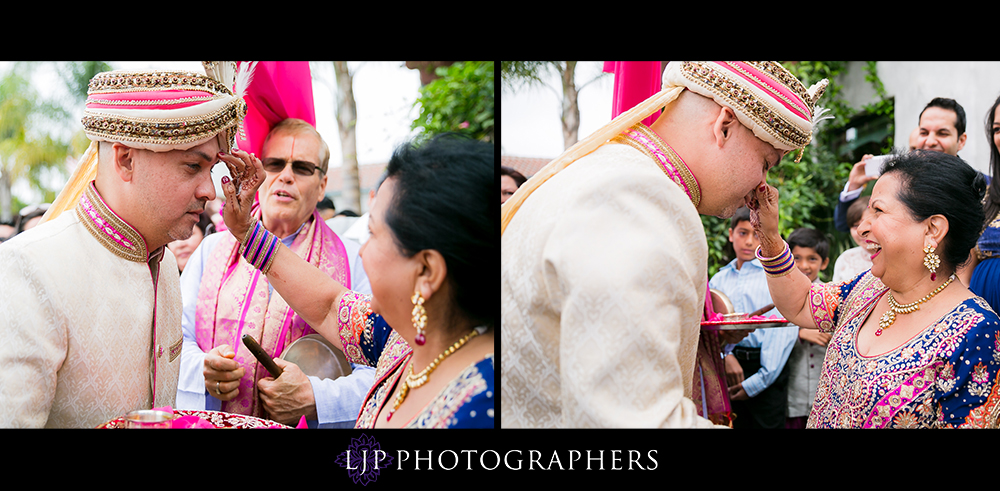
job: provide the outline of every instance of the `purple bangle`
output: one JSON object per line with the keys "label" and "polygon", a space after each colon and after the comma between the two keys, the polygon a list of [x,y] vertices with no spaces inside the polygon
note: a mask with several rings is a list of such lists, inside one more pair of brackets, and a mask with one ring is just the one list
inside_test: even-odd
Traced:
{"label": "purple bangle", "polygon": [[795,266],[794,261],[792,263],[783,268],[765,268],[765,273],[772,277],[778,277],[783,276],[788,274],[792,271]]}
{"label": "purple bangle", "polygon": [[759,259],[766,273],[772,277],[779,277],[789,274],[793,269],[795,265],[794,260],[787,242],[785,242],[783,252],[773,258],[768,258],[761,256],[761,250],[759,245],[754,255]]}
{"label": "purple bangle", "polygon": [[253,266],[266,274],[267,273],[276,254],[280,240],[273,234],[267,231],[263,226],[260,221],[256,221],[248,233],[240,252],[243,257]]}
{"label": "purple bangle", "polygon": [[269,234],[272,239],[265,255],[262,260],[261,265],[258,269],[260,269],[262,273],[267,274],[276,255],[277,255],[277,251],[281,241],[273,234]]}

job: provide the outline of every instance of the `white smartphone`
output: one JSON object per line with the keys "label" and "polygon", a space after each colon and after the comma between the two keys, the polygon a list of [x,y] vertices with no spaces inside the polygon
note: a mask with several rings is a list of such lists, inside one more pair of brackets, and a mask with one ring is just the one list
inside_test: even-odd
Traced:
{"label": "white smartphone", "polygon": [[870,158],[864,162],[867,164],[865,170],[868,177],[876,178],[880,176],[884,167],[885,163],[894,157],[894,155],[883,155]]}

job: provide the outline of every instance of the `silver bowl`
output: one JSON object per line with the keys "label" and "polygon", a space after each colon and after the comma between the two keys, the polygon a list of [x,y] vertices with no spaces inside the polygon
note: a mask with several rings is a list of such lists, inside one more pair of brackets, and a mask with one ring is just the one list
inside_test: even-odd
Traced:
{"label": "silver bowl", "polygon": [[305,374],[322,378],[334,379],[352,373],[352,369],[343,352],[335,347],[319,334],[312,334],[299,338],[287,347],[281,356],[283,360],[296,364]]}

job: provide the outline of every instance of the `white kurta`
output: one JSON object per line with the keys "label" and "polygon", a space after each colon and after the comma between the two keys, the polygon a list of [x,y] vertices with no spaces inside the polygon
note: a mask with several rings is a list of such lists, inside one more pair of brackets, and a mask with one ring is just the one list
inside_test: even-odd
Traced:
{"label": "white kurta", "polygon": [[[181,300],[177,267],[173,255],[164,247],[155,284],[149,263],[125,259],[91,233],[75,210],[68,210],[55,219],[44,223],[0,245],[0,427],[93,427],[133,410],[174,405],[182,340],[181,324]],[[128,227],[113,216],[106,223]]]}
{"label": "white kurta", "polygon": [[699,415],[690,397],[707,280],[707,244],[699,215],[687,194],[665,175],[659,164],[637,150],[622,144],[607,144],[555,175],[527,198],[502,235],[501,286],[502,345],[501,380],[502,428],[636,427],[708,427],[713,425]]}

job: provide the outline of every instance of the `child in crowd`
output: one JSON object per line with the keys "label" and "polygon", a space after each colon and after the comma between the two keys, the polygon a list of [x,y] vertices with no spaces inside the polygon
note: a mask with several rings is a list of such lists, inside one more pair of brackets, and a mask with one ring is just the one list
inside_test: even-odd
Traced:
{"label": "child in crowd", "polygon": [[[797,326],[756,329],[736,345],[725,358],[726,374],[734,419],[732,428],[784,428],[786,415],[788,374],[786,362],[798,334]],[[780,315],[773,307],[763,268],[755,254],[759,242],[750,223],[749,210],[745,207],[739,209],[732,219],[728,233],[736,258],[710,279],[709,287],[720,291],[728,297],[738,313],[750,313],[771,305],[765,316]]]}
{"label": "child in crowd", "polygon": [[[816,329],[804,328],[798,328],[798,338],[794,345],[788,360],[789,374],[786,427],[791,429],[804,428],[814,400],[827,346],[831,336]],[[809,228],[799,228],[789,235],[787,242],[792,253],[796,267],[814,283],[819,283],[819,273],[827,268],[829,261],[829,242],[822,232]]]}
{"label": "child in crowd", "polygon": [[870,195],[864,195],[851,204],[846,213],[846,219],[850,229],[851,236],[857,247],[846,250],[839,256],[834,266],[832,282],[839,282],[851,280],[856,276],[872,267],[871,254],[864,246],[863,240],[857,232],[858,227],[868,206]]}

